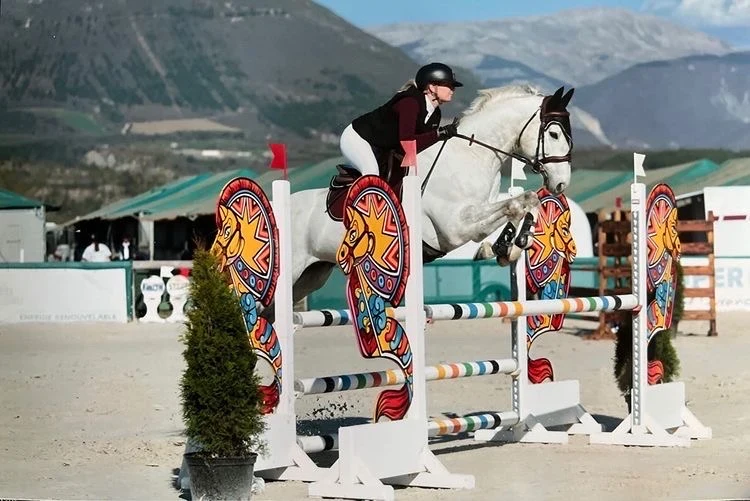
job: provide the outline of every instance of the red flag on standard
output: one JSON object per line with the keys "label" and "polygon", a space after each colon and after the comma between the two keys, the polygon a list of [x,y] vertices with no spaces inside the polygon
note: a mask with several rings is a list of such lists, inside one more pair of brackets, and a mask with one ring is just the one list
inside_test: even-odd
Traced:
{"label": "red flag on standard", "polygon": [[270,143],[269,147],[272,153],[272,158],[270,166],[271,169],[282,169],[286,178],[287,164],[287,155],[286,148],[285,144],[281,143]]}
{"label": "red flag on standard", "polygon": [[415,168],[417,163],[416,140],[410,140],[408,141],[400,141],[405,154],[401,164],[402,167],[409,167],[414,166]]}

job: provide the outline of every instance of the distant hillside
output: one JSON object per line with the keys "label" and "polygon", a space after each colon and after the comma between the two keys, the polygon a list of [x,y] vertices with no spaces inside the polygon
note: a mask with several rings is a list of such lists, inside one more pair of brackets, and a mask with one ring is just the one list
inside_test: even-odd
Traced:
{"label": "distant hillside", "polygon": [[[17,133],[60,130],[71,133],[96,134],[118,133],[125,122],[206,117],[226,126],[239,128],[262,142],[266,137],[319,138],[326,133],[338,133],[350,119],[390,96],[419,67],[408,56],[308,0],[289,0],[228,2],[221,0],[160,0],[109,0],[105,2],[36,0],[4,3],[0,41],[0,110],[21,110],[22,114],[11,119]],[[468,104],[468,95],[459,105]]]}
{"label": "distant hillside", "polygon": [[575,98],[576,104],[598,118],[607,137],[621,148],[651,148],[655,149],[714,148],[747,149],[750,144],[750,51],[720,56],[698,56],[638,65],[594,85],[578,88]]}

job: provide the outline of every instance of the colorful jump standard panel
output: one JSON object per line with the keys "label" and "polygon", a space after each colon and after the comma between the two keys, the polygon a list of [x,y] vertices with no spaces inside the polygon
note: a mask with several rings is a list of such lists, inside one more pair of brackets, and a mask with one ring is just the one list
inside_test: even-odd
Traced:
{"label": "colorful jump standard panel", "polygon": [[[410,381],[410,392],[406,415],[401,419],[339,428],[339,458],[324,478],[309,485],[309,496],[360,499],[393,500],[394,490],[389,484],[441,488],[470,489],[474,487],[474,475],[452,475],[429,449],[426,403],[425,352],[424,345],[426,321],[423,300],[423,272],[421,252],[411,252],[411,245],[422,243],[420,179],[412,173],[403,179],[403,210],[406,221],[401,223],[407,227],[408,243],[402,249],[408,262],[408,277],[401,275],[399,279],[406,280],[405,295],[405,332],[398,331],[397,320],[387,316],[383,303],[372,292],[389,291],[399,286],[395,283],[389,288],[387,272],[379,274],[372,260],[366,257],[366,253],[384,249],[377,237],[367,245],[362,244],[366,231],[350,223],[339,251],[339,261],[345,273],[349,274],[348,287],[355,267],[362,266],[366,275],[362,277],[367,283],[357,290],[348,289],[350,309],[360,315],[371,315],[371,330],[363,329],[367,324],[354,320],[363,355],[376,347],[373,341],[378,342],[380,356],[387,355],[397,363]],[[390,332],[406,338],[411,359],[406,359],[401,338],[392,335],[390,339],[398,342],[384,346],[378,336],[380,327],[393,326]],[[357,182],[368,183],[367,177],[374,177],[373,183],[380,180],[374,176],[365,176],[353,184],[349,193],[357,189]],[[370,224],[357,217],[351,218],[359,224]],[[352,292],[360,294],[358,301],[353,305],[354,299]],[[391,257],[397,250],[389,250]],[[385,195],[391,190],[383,189]],[[368,335],[378,338],[373,340]]]}
{"label": "colorful jump standard panel", "polygon": [[[269,201],[260,186],[249,178],[239,177],[228,182],[220,193],[217,206],[217,236],[210,249],[220,257],[222,269],[229,269],[231,285],[238,297],[245,317],[249,340],[261,363],[267,364],[274,375],[271,383],[261,387],[264,397],[264,417],[267,426],[262,438],[266,445],[266,451],[256,459],[254,474],[265,479],[312,481],[321,477],[325,471],[312,461],[297,441],[294,384],[293,314],[291,273],[292,265],[290,185],[286,180],[273,181],[273,204]],[[269,306],[272,296],[275,304],[276,320],[272,326],[258,315],[259,305]],[[184,460],[178,478],[179,485],[184,489],[189,487],[189,473]],[[186,453],[198,450],[200,446],[188,438]]]}
{"label": "colorful jump standard panel", "polygon": [[[632,284],[640,307],[633,317],[633,329],[632,362],[633,386],[631,394],[631,412],[616,429],[611,432],[590,435],[590,444],[611,444],[653,446],[690,446],[691,439],[709,439],[712,435],[711,429],[703,425],[685,405],[685,386],[683,382],[676,382],[653,385],[648,385],[648,374],[649,310],[647,282],[648,278],[649,252],[665,252],[666,245],[648,246],[648,239],[657,240],[667,238],[664,234],[649,235],[647,230],[646,185],[635,182],[631,187],[631,194],[633,263]],[[671,231],[667,226],[660,231]],[[654,256],[655,261],[661,256]]]}
{"label": "colorful jump standard panel", "polygon": [[[476,441],[542,443],[568,443],[570,434],[588,434],[601,432],[603,427],[581,406],[579,380],[547,382],[540,384],[531,384],[528,375],[528,349],[525,316],[518,315],[513,317],[511,325],[511,336],[512,358],[518,362],[519,370],[513,375],[512,388],[512,411],[519,416],[520,421],[509,426],[501,426],[494,429],[477,430],[474,436]],[[585,308],[600,309],[607,307],[614,309],[632,308],[635,304],[635,297],[626,295],[609,298],[566,299],[526,301],[526,260],[522,257],[510,266],[512,294],[523,313],[544,313],[549,314],[579,311]],[[568,426],[564,431],[551,431],[546,428],[554,426]]]}
{"label": "colorful jump standard panel", "polygon": [[285,480],[312,481],[321,477],[325,471],[316,465],[297,442],[294,386],[294,337],[292,287],[291,271],[292,267],[290,184],[288,180],[277,180],[272,183],[272,204],[278,230],[278,244],[279,274],[274,298],[276,318],[274,326],[277,333],[281,352],[284,356],[280,399],[274,412],[266,415],[267,428],[264,434],[267,450],[265,454],[258,457],[255,467],[255,475],[266,479]]}

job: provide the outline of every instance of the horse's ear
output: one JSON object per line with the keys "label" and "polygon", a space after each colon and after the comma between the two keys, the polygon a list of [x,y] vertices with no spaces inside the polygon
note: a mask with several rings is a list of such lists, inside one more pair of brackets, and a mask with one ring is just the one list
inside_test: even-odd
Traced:
{"label": "horse's ear", "polygon": [[561,110],[567,108],[568,104],[569,104],[573,96],[575,90],[576,89],[572,88],[561,98],[560,106]]}
{"label": "horse's ear", "polygon": [[228,209],[222,205],[219,206],[219,211],[221,219],[223,220],[227,217]]}
{"label": "horse's ear", "polygon": [[553,94],[552,99],[553,102],[558,103],[562,97],[563,95],[564,90],[564,86],[562,86]]}

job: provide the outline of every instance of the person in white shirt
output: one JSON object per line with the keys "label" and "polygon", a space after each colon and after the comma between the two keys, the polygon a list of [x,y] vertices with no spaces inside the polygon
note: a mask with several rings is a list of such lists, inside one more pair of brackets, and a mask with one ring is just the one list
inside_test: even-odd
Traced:
{"label": "person in white shirt", "polygon": [[82,261],[93,262],[107,262],[111,260],[112,253],[108,247],[104,244],[99,242],[95,234],[91,234],[91,242],[84,250],[82,256]]}
{"label": "person in white shirt", "polygon": [[124,235],[122,241],[121,246],[117,254],[117,259],[125,261],[130,260],[135,260],[135,249],[134,249],[130,238],[128,235]]}

